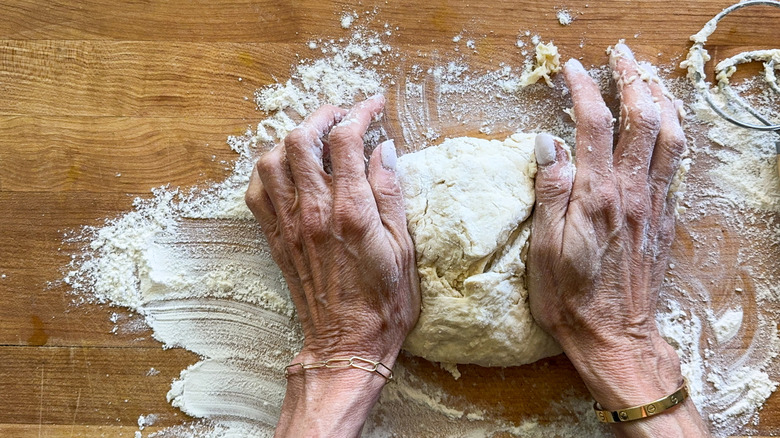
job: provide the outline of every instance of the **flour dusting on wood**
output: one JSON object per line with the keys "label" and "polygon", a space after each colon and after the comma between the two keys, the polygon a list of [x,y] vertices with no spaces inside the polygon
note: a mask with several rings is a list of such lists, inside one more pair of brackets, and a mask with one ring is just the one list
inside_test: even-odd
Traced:
{"label": "flour dusting on wood", "polygon": [[[169,428],[161,436],[271,436],[285,391],[284,368],[301,345],[301,335],[282,275],[272,261],[266,243],[242,199],[255,156],[283,137],[319,105],[326,103],[344,106],[381,91],[391,98],[384,119],[372,125],[366,137],[367,150],[387,137],[405,141],[399,152],[414,151],[457,135],[479,134],[500,137],[515,131],[548,131],[574,145],[574,125],[564,109],[572,106],[565,85],[552,71],[538,76],[548,83],[524,84],[523,75],[539,65],[540,36],[521,31],[516,41],[505,42],[515,50],[489,66],[477,65],[466,50],[454,58],[431,53],[401,54],[390,44],[396,28],[387,23],[377,25],[376,14],[368,14],[370,24],[361,24],[361,14],[344,12],[339,23],[352,34],[311,40],[300,47],[303,55],[315,53],[319,56],[295,65],[291,77],[257,91],[256,100],[261,120],[243,135],[229,138],[228,145],[238,154],[230,175],[222,182],[190,189],[163,187],[135,203],[133,210],[98,227],[88,227],[65,238],[83,244],[64,277],[77,295],[75,303],[98,302],[126,308],[141,315],[165,348],[181,347],[199,354],[202,360],[182,372],[167,394],[172,405],[203,420]],[[769,139],[722,123],[701,106],[692,87],[682,80],[668,83],[693,109],[687,120],[692,162],[671,265],[664,286],[657,321],[663,333],[679,353],[696,402],[718,436],[749,432],[759,419],[761,405],[777,387],[778,370],[774,359],[780,349],[775,319],[780,297],[780,264],[775,253],[780,244],[780,181],[769,171],[771,156]],[[415,371],[417,359],[402,355],[396,368],[397,384],[387,386],[364,431],[367,436],[487,436],[500,432],[529,437],[609,436],[608,430],[596,422],[589,398],[580,393],[565,394],[550,407],[568,414],[551,422],[534,418],[504,418],[499,407],[490,410],[438,385]],[[591,70],[605,92],[609,92],[607,68]],[[745,91],[763,94],[763,85],[745,82]],[[777,103],[759,96],[757,104],[766,110]],[[474,35],[468,48],[480,48],[481,39]],[[151,417],[142,411],[144,427]],[[452,39],[457,46],[464,32]]]}

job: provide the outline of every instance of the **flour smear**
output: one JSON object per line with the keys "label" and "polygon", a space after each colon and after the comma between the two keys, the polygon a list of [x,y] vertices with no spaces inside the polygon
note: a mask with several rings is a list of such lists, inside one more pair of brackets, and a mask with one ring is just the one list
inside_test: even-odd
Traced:
{"label": "flour smear", "polygon": [[[163,346],[184,348],[199,354],[202,360],[186,369],[172,384],[167,398],[174,406],[199,419],[150,435],[220,437],[271,436],[285,391],[284,368],[301,345],[302,337],[282,275],[270,257],[267,244],[242,200],[254,159],[322,103],[346,106],[366,96],[382,92],[390,98],[384,119],[372,125],[365,139],[369,150],[385,138],[396,138],[401,153],[421,149],[452,136],[481,134],[499,138],[517,130],[551,132],[574,145],[574,126],[564,109],[572,106],[561,78],[553,75],[548,83],[524,86],[524,78],[538,67],[539,36],[520,30],[516,40],[503,42],[515,52],[489,66],[474,67],[482,38],[465,30],[440,52],[401,54],[390,43],[399,29],[382,21],[376,10],[363,13],[346,12],[339,18],[345,35],[308,41],[300,50],[311,58],[296,65],[291,78],[257,91],[256,100],[261,119],[254,129],[227,140],[237,157],[230,175],[220,183],[189,189],[163,187],[136,201],[133,210],[98,227],[88,227],[65,236],[68,241],[83,244],[63,278],[76,294],[75,303],[104,303],[138,312]],[[688,119],[691,164],[672,262],[664,287],[657,320],[661,330],[680,355],[695,401],[718,436],[751,432],[759,420],[760,407],[776,387],[778,340],[776,318],[780,264],[771,254],[780,243],[778,220],[780,183],[772,171],[771,138],[725,125],[698,102],[688,81],[669,81],[670,87],[694,109]],[[488,409],[418,373],[414,359],[402,354],[395,371],[398,382],[387,385],[365,428],[365,436],[490,436],[498,432],[524,437],[610,437],[609,430],[596,423],[588,397],[575,391],[550,404],[550,410],[567,413],[559,419],[504,418],[499,400]],[[746,82],[743,89],[757,95],[758,105],[772,106],[761,83]],[[602,68],[590,71],[607,93],[609,72]],[[147,436],[142,428],[155,413],[140,412],[138,436]],[[469,34],[467,50],[461,50],[461,34]],[[443,365],[457,376],[456,367]]]}

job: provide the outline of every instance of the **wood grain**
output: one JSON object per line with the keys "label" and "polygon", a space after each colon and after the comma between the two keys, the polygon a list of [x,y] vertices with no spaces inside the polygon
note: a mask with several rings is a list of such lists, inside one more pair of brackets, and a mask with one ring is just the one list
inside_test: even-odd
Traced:
{"label": "wood grain", "polygon": [[[52,438],[67,437],[90,438],[103,438],[107,437],[118,438],[133,438],[138,430],[137,426],[86,425],[75,424],[67,425],[56,425],[38,424],[34,425],[16,424],[0,424],[0,435],[5,437],[24,438]],[[161,429],[160,427],[148,427],[144,431],[148,433],[152,433]]]}
{"label": "wood grain", "polygon": [[179,0],[169,1],[126,1],[119,3],[111,0],[65,1],[58,0],[52,1],[10,0],[0,4],[0,13],[3,17],[3,24],[0,28],[0,39],[19,40],[106,40],[167,41],[244,41],[281,42],[295,39],[296,22],[293,8],[285,2],[248,0],[236,0],[216,2]]}
{"label": "wood grain", "polygon": [[[58,282],[75,246],[61,242],[65,231],[96,224],[129,210],[134,196],[149,196],[149,189],[161,185],[188,186],[222,178],[235,155],[224,144],[227,135],[238,135],[262,118],[252,102],[253,91],[277,79],[285,80],[297,60],[318,55],[306,47],[307,41],[351,35],[338,24],[342,12],[357,10],[370,28],[383,29],[386,22],[394,33],[387,39],[401,57],[387,69],[424,62],[417,52],[437,50],[442,59],[458,59],[451,40],[457,34],[480,39],[480,52],[473,55],[473,65],[483,67],[523,62],[513,42],[525,29],[555,41],[564,57],[581,57],[586,64],[605,64],[605,47],[624,37],[642,59],[668,66],[673,76],[683,74],[676,67],[689,46],[688,37],[732,0],[671,2],[656,0],[605,2],[570,0],[565,5],[577,18],[571,26],[561,26],[555,18],[557,4],[524,0],[478,4],[464,0],[335,2],[247,0],[133,0],[120,3],[106,0],[4,0],[0,6],[0,275],[0,385],[0,437],[64,437],[133,436],[139,414],[161,413],[160,426],[179,424],[186,416],[164,401],[171,380],[198,357],[180,349],[162,350],[149,331],[139,327],[139,317],[109,306],[73,304],[74,297]],[[460,368],[464,376],[456,382],[438,367],[420,359],[403,359],[429,374],[431,381],[454,388],[486,410],[494,408],[479,394],[489,387],[508,419],[534,414],[544,419],[563,392],[586,393],[569,362],[561,355],[529,366],[507,369],[499,380],[494,371],[474,366]],[[765,8],[739,12],[722,24],[709,47],[717,58],[747,49],[777,47],[778,10]],[[757,431],[761,437],[780,433],[780,398],[774,394],[765,405]],[[715,292],[720,300],[738,274]],[[119,317],[118,333],[112,333],[111,313]],[[504,376],[518,386],[502,384]],[[150,367],[161,373],[148,376]],[[718,234],[717,223],[708,232]],[[535,394],[540,401],[527,403]]]}
{"label": "wood grain", "polygon": [[[0,357],[4,366],[0,369],[0,394],[26,394],[4,407],[4,423],[28,423],[31,416],[37,417],[37,422],[49,424],[136,424],[140,413],[159,413],[162,421],[175,422],[183,415],[165,400],[166,391],[160,392],[157,388],[167,386],[183,369],[197,361],[197,356],[181,349],[165,350],[156,347],[98,348],[84,346],[31,348],[19,346],[1,346]],[[17,370],[29,370],[20,374],[10,372]]]}
{"label": "wood grain", "polygon": [[214,180],[224,176],[226,167],[238,156],[226,146],[226,133],[239,133],[251,126],[254,119],[177,118],[62,116],[0,116],[0,162],[8,164],[0,179],[0,190],[12,192],[119,192],[138,191],[146,193],[150,188],[168,184],[175,186],[192,184],[193,180]]}
{"label": "wood grain", "polygon": [[247,103],[243,97],[252,98],[253,91],[261,85],[273,82],[273,76],[287,76],[295,57],[291,46],[256,43],[141,42],[137,41],[36,41],[0,41],[0,63],[6,67],[0,72],[0,92],[4,97],[0,103],[0,115],[35,115],[165,117],[233,118],[256,117],[253,105]]}

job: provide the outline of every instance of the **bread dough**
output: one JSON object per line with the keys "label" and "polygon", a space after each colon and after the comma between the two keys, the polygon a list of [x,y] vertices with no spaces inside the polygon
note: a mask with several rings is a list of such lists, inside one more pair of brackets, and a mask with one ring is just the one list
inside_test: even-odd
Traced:
{"label": "bread dough", "polygon": [[525,281],[525,264],[534,198],[534,178],[536,171],[534,152],[535,134],[517,133],[503,141],[464,137],[444,140],[443,144],[399,157],[398,174],[403,187],[409,230],[415,243],[422,296],[422,307],[419,321],[406,340],[404,348],[411,353],[433,361],[449,363],[471,363],[487,366],[511,366],[529,363],[561,352],[560,347],[532,320]]}

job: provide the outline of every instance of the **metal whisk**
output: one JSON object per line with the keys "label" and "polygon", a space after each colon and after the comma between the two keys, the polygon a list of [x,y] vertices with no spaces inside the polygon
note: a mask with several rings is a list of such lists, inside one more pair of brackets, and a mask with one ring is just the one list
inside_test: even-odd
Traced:
{"label": "metal whisk", "polygon": [[780,66],[780,49],[755,51],[742,53],[722,61],[715,67],[715,73],[718,80],[718,89],[727,99],[741,107],[761,124],[751,123],[738,119],[729,114],[714,101],[705,79],[704,66],[710,58],[703,46],[707,39],[715,30],[719,22],[732,12],[746,7],[762,5],[780,8],[780,1],[766,0],[748,0],[726,8],[705,24],[701,31],[690,38],[694,41],[686,62],[691,76],[697,89],[701,92],[705,100],[714,111],[720,116],[731,123],[740,127],[762,131],[774,131],[779,135],[775,145],[776,147],[778,174],[780,176],[780,123],[775,123],[760,113],[747,102],[730,86],[728,79],[736,70],[736,65],[746,62],[763,61],[765,73],[768,82],[772,90],[780,95],[780,86],[775,75],[774,70]]}

